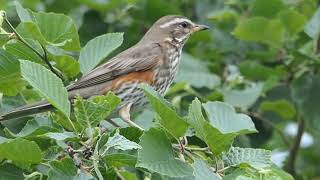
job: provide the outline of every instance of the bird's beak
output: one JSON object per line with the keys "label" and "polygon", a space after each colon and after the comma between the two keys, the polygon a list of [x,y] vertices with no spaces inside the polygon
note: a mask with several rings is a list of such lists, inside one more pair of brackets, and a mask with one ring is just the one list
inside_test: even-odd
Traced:
{"label": "bird's beak", "polygon": [[193,28],[192,27],[192,32],[196,32],[205,30],[210,29],[210,27],[206,25],[195,24]]}

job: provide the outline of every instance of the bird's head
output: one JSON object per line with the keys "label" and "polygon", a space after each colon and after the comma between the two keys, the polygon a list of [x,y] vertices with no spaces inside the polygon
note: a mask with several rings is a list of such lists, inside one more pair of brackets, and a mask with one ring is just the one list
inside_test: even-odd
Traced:
{"label": "bird's head", "polygon": [[156,42],[160,42],[168,40],[175,41],[179,43],[184,43],[190,36],[192,34],[196,32],[204,30],[209,29],[209,27],[205,25],[202,25],[194,23],[186,17],[177,15],[170,15],[162,17],[157,21],[156,21],[142,39],[144,40],[148,39]]}

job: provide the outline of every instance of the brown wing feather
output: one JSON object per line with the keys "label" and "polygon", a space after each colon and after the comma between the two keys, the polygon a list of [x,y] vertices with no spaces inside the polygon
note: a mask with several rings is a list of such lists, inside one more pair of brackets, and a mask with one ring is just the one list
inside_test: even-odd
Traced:
{"label": "brown wing feather", "polygon": [[69,91],[83,88],[88,87],[107,82],[113,80],[122,75],[134,72],[141,72],[150,70],[154,68],[161,63],[162,56],[161,52],[161,48],[157,44],[153,44],[148,46],[135,46],[127,50],[116,56],[106,63],[96,68],[83,77],[74,84],[67,87]]}

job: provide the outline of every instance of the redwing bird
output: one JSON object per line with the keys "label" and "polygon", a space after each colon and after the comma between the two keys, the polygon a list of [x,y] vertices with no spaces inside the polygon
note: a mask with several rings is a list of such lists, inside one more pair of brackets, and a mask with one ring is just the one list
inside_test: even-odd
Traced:
{"label": "redwing bird", "polygon": [[[163,95],[171,84],[176,74],[181,57],[181,51],[186,41],[192,33],[203,30],[208,29],[208,26],[196,24],[185,17],[176,15],[169,15],[161,18],[157,21],[152,26],[138,43],[130,48],[120,53],[104,64],[96,68],[71,85],[67,87],[69,94],[69,98],[72,99],[78,94],[84,98],[88,98],[95,95],[103,95],[111,91],[121,98],[122,102],[118,109],[120,117],[131,126],[140,127],[130,120],[130,109],[143,106],[147,102],[143,92],[138,86],[142,83],[146,83],[152,87],[158,92]],[[5,114],[0,117],[1,120],[5,120],[29,115],[45,111],[52,110],[53,106],[46,101],[42,101],[34,104],[23,106]]]}

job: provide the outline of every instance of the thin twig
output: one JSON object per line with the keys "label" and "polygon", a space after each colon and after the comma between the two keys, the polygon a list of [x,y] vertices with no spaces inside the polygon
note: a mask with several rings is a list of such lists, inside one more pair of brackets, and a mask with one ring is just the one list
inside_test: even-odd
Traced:
{"label": "thin twig", "polygon": [[29,48],[41,58],[43,59],[44,57],[35,49],[19,34],[11,24],[7,18],[6,19],[6,15],[4,19],[6,23],[14,33],[17,37],[18,39],[19,40]]}
{"label": "thin twig", "polygon": [[298,131],[293,143],[290,149],[289,154],[288,160],[286,166],[285,170],[294,176],[296,175],[295,166],[295,164],[299,149],[301,141],[304,131],[305,126],[305,122],[303,118],[299,118],[298,127]]}
{"label": "thin twig", "polygon": [[46,63],[52,72],[56,75],[63,81],[64,81],[64,77],[58,72],[54,69],[54,68],[50,63],[49,59],[48,58],[47,51],[43,45],[41,44],[40,44],[44,53],[43,59],[45,63]]}
{"label": "thin twig", "polygon": [[249,115],[267,124],[273,128],[280,136],[285,144],[288,146],[290,146],[289,140],[287,139],[285,135],[280,128],[279,128],[268,119],[264,117],[263,117],[257,113],[255,112],[250,112]]}
{"label": "thin twig", "polygon": [[185,147],[185,149],[193,151],[207,151],[210,149],[207,147],[203,148],[197,147]]}

